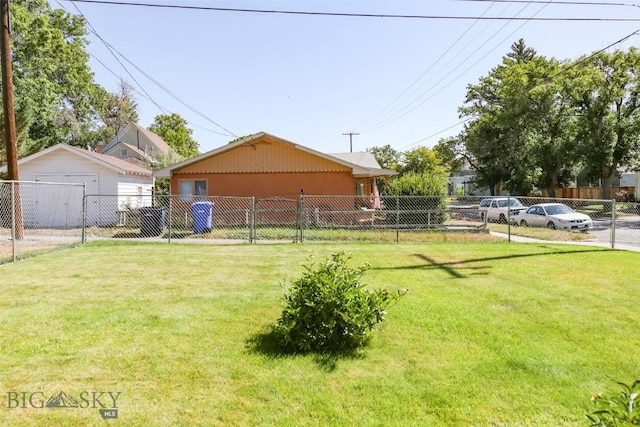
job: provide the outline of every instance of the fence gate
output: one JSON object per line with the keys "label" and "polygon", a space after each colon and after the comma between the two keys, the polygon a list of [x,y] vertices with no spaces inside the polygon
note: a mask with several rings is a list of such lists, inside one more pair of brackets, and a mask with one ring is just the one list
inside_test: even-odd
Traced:
{"label": "fence gate", "polygon": [[297,241],[301,240],[299,226],[300,200],[275,197],[273,198],[257,199],[255,203],[255,218],[254,223],[256,239],[283,240],[288,240]]}

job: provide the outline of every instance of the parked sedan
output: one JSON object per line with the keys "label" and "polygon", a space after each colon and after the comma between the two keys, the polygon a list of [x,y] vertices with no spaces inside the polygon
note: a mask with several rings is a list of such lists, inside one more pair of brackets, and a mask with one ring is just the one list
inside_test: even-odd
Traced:
{"label": "parked sedan", "polygon": [[565,204],[557,203],[543,203],[530,206],[528,209],[511,218],[513,223],[523,226],[527,226],[546,227],[551,229],[568,230],[587,230],[593,227],[592,219],[587,215],[575,211]]}
{"label": "parked sedan", "polygon": [[510,197],[500,197],[498,198],[487,198],[480,201],[479,208],[479,215],[482,220],[484,220],[486,216],[487,221],[494,221],[502,223],[506,223],[509,216],[517,215],[520,211],[528,209],[523,205],[522,205],[518,199]]}

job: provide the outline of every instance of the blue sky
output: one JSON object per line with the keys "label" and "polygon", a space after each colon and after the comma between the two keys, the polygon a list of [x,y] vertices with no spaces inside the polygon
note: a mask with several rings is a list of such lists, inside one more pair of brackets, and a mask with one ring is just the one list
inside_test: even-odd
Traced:
{"label": "blue sky", "polygon": [[[462,128],[456,109],[463,104],[467,85],[475,83],[501,61],[513,42],[521,38],[541,55],[562,59],[574,59],[605,47],[640,29],[640,7],[492,2],[466,2],[447,0],[345,0],[288,1],[136,0],[140,3],[189,6],[347,13],[520,18],[612,18],[639,19],[635,22],[592,22],[509,20],[407,19],[267,14],[160,8],[50,0],[52,7],[63,7],[71,13],[84,15],[97,35],[90,34],[91,67],[99,84],[115,93],[122,78],[135,88],[141,125],[148,127],[157,114],[178,113],[187,120],[202,153],[216,148],[236,137],[263,131],[326,153],[349,152],[349,136],[342,134],[353,132],[353,152],[388,144],[401,151],[422,145],[431,147],[444,137],[456,135]],[[615,47],[625,49],[640,42],[638,35]]]}

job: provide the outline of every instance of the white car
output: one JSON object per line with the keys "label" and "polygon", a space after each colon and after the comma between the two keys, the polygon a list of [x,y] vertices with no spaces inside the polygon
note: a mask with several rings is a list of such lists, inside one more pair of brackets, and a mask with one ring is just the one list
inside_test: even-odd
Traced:
{"label": "white car", "polygon": [[512,223],[522,226],[527,226],[546,227],[551,229],[566,230],[578,230],[585,231],[593,227],[593,221],[589,216],[575,211],[565,204],[557,203],[542,203],[530,206],[527,210],[512,218]]}
{"label": "white car", "polygon": [[487,221],[494,221],[504,223],[506,223],[509,218],[518,214],[519,212],[527,209],[518,199],[510,197],[500,197],[498,198],[489,198],[481,200],[479,207],[480,217],[483,221],[486,217]]}

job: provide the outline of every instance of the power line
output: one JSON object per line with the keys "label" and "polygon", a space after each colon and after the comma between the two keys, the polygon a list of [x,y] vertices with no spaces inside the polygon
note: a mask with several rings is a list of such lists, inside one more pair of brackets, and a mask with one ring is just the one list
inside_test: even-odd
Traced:
{"label": "power line", "polygon": [[592,2],[570,1],[554,1],[552,2],[540,0],[531,0],[533,1],[525,0],[455,0],[453,1],[466,2],[479,2],[502,3],[538,3],[560,5],[579,5],[602,6],[623,6],[640,7],[640,5],[632,4],[628,3],[606,2]]}
{"label": "power line", "polygon": [[[424,99],[426,95],[437,87],[441,83],[450,77],[449,73],[433,84],[425,91],[385,120],[380,122],[361,131],[363,132],[378,129],[387,125],[411,113],[439,94],[464,75],[476,65],[499,47],[509,38],[523,27],[528,22],[525,22],[520,25],[506,37],[504,38],[490,50],[468,67],[458,74],[442,87],[430,96]],[[507,22],[495,32],[483,43],[475,50],[477,52],[502,31],[510,23]],[[467,57],[455,67],[456,71],[472,57]],[[545,9],[546,5],[535,11],[534,17]],[[522,13],[529,5],[527,4],[519,10],[516,16]]]}
{"label": "power line", "polygon": [[[122,67],[125,71],[138,86],[145,94],[152,103],[163,112],[165,111],[146,91],[142,86],[136,79],[128,70],[124,65],[114,53],[110,46],[106,42],[95,30],[84,14],[80,10],[76,5],[72,3],[77,11],[83,18],[87,24],[89,29],[108,49],[111,54]],[[62,8],[62,6],[58,1],[58,5],[59,3]]]}
{"label": "power line", "polygon": [[228,8],[197,6],[171,5],[147,3],[125,2],[120,1],[116,2],[97,0],[61,0],[80,3],[97,4],[159,8],[208,11],[250,13],[318,16],[366,18],[422,19],[431,20],[510,20],[537,21],[590,22],[640,22],[640,18],[567,18],[549,17],[529,18],[507,17],[465,16],[443,15],[425,15],[391,14],[353,13],[280,10],[253,9],[241,8]]}
{"label": "power line", "polygon": [[469,121],[473,119],[473,117],[469,117],[469,118],[463,120],[442,130],[421,139],[399,149],[399,151],[401,151],[406,150],[406,149],[418,144],[428,139],[430,139],[438,135],[456,127]]}
{"label": "power line", "polygon": [[[209,121],[227,133],[225,134],[208,129],[204,129],[213,133],[225,136],[229,136],[238,137],[234,133],[214,121],[188,104],[165,86],[145,72],[116,49],[101,37],[82,12],[72,0],[73,5],[78,12],[84,19],[89,29],[105,46],[116,60],[142,91],[145,97],[150,101],[163,113],[168,114],[169,110],[163,107],[155,101],[136,79],[119,59],[115,52],[142,74],[159,87],[192,111]],[[94,56],[95,59],[108,70],[118,78],[117,74],[110,69],[101,61]]]}
{"label": "power line", "polygon": [[[397,96],[369,119],[354,128],[359,128],[370,123],[381,115],[397,102],[401,98],[413,87],[451,51],[462,39],[479,21],[475,21],[442,53],[438,59],[431,64],[426,70],[405,89]],[[493,6],[493,3],[483,12],[482,16],[490,10]]]}
{"label": "power line", "polygon": [[[551,80],[565,73],[571,69],[587,62],[592,58],[610,48],[629,39],[629,38],[640,33],[640,28],[624,37],[595,52],[588,56],[566,67],[557,73],[549,77],[548,80]],[[399,149],[399,151],[402,151],[417,144],[440,134],[467,122],[476,117],[477,116],[472,116],[463,120],[440,131],[423,138],[413,143]]]}
{"label": "power line", "polygon": [[573,63],[563,69],[557,73],[549,77],[549,81],[560,75],[565,73],[571,69],[577,66],[581,65],[597,55],[618,44],[619,44],[640,33],[640,29],[639,29],[616,41],[601,49],[584,58]]}

